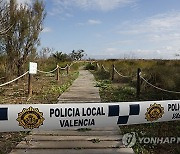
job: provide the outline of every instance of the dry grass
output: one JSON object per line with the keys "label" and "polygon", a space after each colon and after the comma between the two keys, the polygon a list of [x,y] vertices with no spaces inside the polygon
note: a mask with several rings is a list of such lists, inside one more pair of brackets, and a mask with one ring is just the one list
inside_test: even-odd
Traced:
{"label": "dry grass", "polygon": [[18,83],[14,83],[10,85],[0,88],[0,98],[1,104],[12,104],[35,103],[56,103],[58,96],[63,93],[65,89],[70,85],[72,81],[77,75],[78,74],[74,72],[68,75],[67,76],[65,72],[60,76],[60,80],[59,83],[56,79],[56,75],[54,74],[38,74],[33,76],[33,81],[32,79],[33,86],[32,84],[33,93],[32,97],[28,100],[28,81],[27,76],[23,79],[21,79]]}
{"label": "dry grass", "polygon": [[[115,74],[115,78],[113,82],[114,83],[125,83],[135,88],[136,86],[136,79],[137,69],[141,67],[143,77],[156,86],[157,86],[161,88],[173,91],[180,91],[180,79],[179,81],[180,73],[180,61],[178,60],[126,60],[117,60],[115,61],[101,61],[97,62],[101,65],[104,65],[107,70],[109,70],[110,74],[106,79],[110,79],[112,70],[112,64],[115,64],[116,68],[122,75],[132,76],[134,77],[128,78],[124,78],[120,77],[116,72]],[[152,100],[173,99],[180,99],[180,95],[178,94],[174,94],[162,92],[155,89],[142,82],[141,89],[141,100],[148,100],[148,99]]]}

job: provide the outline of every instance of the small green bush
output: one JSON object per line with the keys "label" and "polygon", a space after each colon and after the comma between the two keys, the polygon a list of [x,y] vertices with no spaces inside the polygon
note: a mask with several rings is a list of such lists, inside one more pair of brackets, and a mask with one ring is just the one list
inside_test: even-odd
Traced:
{"label": "small green bush", "polygon": [[86,70],[95,70],[96,68],[96,66],[94,64],[88,63],[85,67]]}
{"label": "small green bush", "polygon": [[97,72],[98,75],[100,80],[110,79],[110,73],[102,70],[101,70]]}

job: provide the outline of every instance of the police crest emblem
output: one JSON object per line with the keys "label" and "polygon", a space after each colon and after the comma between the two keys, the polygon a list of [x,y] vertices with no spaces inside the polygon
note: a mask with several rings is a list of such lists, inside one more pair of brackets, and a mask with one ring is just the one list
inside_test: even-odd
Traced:
{"label": "police crest emblem", "polygon": [[34,108],[30,106],[29,108],[23,108],[22,112],[18,113],[18,118],[16,119],[19,123],[19,126],[21,126],[25,129],[30,129],[39,128],[39,126],[43,125],[43,121],[45,120],[43,117],[43,113],[39,111],[39,109],[38,108]]}
{"label": "police crest emblem", "polygon": [[159,119],[163,116],[164,112],[164,107],[161,106],[161,104],[159,104],[153,103],[155,104],[151,104],[149,108],[147,108],[147,112],[145,114],[147,121],[152,121],[150,122],[155,121]]}

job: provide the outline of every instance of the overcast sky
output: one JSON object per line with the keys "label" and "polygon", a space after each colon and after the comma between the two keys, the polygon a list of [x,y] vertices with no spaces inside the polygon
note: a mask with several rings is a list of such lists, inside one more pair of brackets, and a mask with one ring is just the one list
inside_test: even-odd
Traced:
{"label": "overcast sky", "polygon": [[62,51],[68,53],[73,50],[84,49],[88,55],[88,57],[103,58],[176,58],[180,58],[175,54],[180,54],[180,0],[45,0],[46,9],[47,15],[45,20],[43,33],[41,35],[41,47],[49,47],[59,51]]}

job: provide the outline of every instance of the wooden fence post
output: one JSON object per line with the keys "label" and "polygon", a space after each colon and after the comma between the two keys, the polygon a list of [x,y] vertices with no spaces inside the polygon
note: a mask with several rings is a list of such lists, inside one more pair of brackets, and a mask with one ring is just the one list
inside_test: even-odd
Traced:
{"label": "wooden fence post", "polygon": [[56,73],[57,77],[58,78],[56,78],[58,82],[59,80],[59,66],[57,64],[57,75]]}
{"label": "wooden fence post", "polygon": [[69,73],[69,65],[67,63],[67,69],[66,67],[67,71],[67,76]]}
{"label": "wooden fence post", "polygon": [[139,67],[137,70],[137,82],[136,89],[137,87],[136,96],[138,100],[140,96],[141,84],[141,80],[140,76],[141,70]]}
{"label": "wooden fence post", "polygon": [[28,80],[28,97],[31,97],[32,95],[32,74],[29,73]]}
{"label": "wooden fence post", "polygon": [[115,73],[114,68],[115,70],[115,65],[113,63],[112,68],[112,78],[111,78],[113,82],[114,79],[114,75]]}

